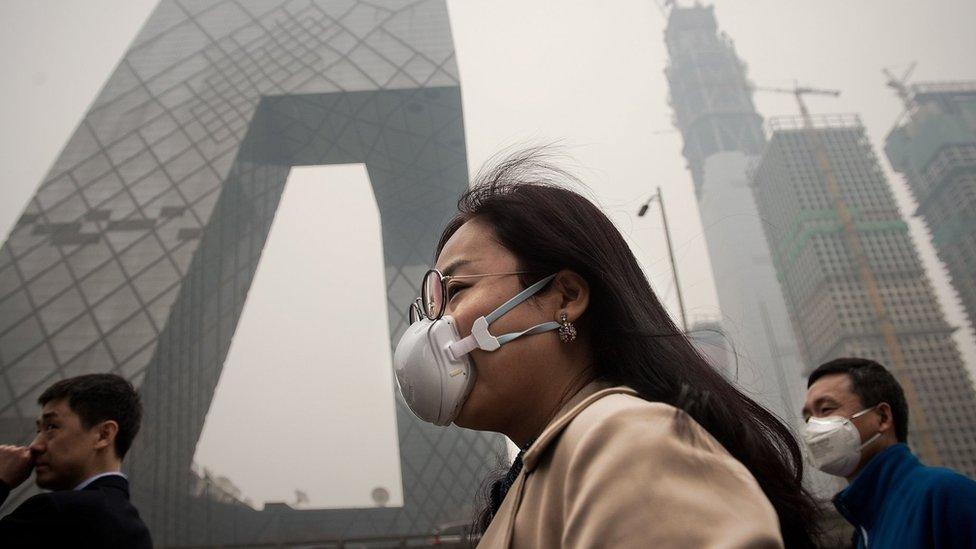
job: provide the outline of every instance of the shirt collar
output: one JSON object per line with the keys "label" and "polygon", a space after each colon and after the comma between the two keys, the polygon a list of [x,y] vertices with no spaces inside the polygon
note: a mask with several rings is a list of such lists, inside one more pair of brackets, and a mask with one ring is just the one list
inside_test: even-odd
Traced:
{"label": "shirt collar", "polygon": [[74,488],[75,491],[82,490],[96,480],[108,476],[119,476],[127,480],[127,476],[120,472],[116,471],[106,472],[100,473],[90,477],[83,481]]}
{"label": "shirt collar", "polygon": [[838,511],[852,524],[870,529],[887,496],[893,488],[905,479],[910,470],[921,465],[905,443],[897,443],[883,450],[871,459],[849,485],[834,497],[833,502]]}

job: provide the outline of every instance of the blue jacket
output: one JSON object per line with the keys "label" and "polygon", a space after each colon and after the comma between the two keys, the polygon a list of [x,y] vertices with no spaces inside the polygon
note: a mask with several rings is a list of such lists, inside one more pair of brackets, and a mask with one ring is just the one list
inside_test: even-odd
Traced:
{"label": "blue jacket", "polygon": [[911,452],[906,444],[896,444],[884,450],[870,460],[849,486],[835,496],[833,502],[838,510],[856,529],[856,547],[901,548],[976,548],[976,482],[949,469],[924,466]]}

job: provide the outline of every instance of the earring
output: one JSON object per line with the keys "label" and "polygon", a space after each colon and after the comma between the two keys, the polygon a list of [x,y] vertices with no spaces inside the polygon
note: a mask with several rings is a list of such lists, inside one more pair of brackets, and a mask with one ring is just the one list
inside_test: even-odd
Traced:
{"label": "earring", "polygon": [[560,316],[559,322],[561,325],[558,329],[558,333],[561,341],[564,343],[568,343],[574,341],[577,336],[577,331],[573,323],[568,320],[567,314],[564,311]]}

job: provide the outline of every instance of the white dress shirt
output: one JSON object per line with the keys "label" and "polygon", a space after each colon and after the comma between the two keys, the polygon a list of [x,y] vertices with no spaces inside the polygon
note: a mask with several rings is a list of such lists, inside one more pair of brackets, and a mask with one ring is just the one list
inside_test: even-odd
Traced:
{"label": "white dress shirt", "polygon": [[83,481],[74,488],[74,490],[82,490],[97,479],[108,476],[121,476],[122,478],[127,479],[126,475],[120,472],[116,471],[111,471],[109,472],[104,472],[90,477]]}

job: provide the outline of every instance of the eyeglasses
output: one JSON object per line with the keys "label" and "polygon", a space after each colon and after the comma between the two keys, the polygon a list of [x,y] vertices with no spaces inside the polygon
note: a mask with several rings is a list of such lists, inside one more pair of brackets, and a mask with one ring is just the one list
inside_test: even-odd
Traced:
{"label": "eyeglasses", "polygon": [[410,305],[408,313],[411,325],[425,317],[430,320],[438,320],[443,316],[447,302],[450,298],[450,293],[449,285],[450,281],[495,276],[505,276],[525,274],[529,274],[529,271],[519,271],[496,273],[446,276],[436,269],[431,269],[424,274],[421,287],[421,295]]}

